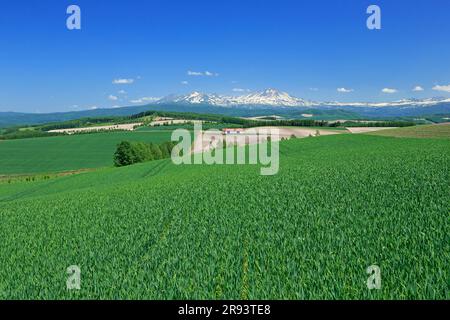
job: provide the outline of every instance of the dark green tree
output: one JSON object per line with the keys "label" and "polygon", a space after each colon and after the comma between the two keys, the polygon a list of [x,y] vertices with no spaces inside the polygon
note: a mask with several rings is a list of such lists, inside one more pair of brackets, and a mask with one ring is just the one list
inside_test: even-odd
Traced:
{"label": "dark green tree", "polygon": [[118,167],[133,164],[135,160],[133,149],[131,143],[127,141],[122,141],[122,142],[118,144],[116,151],[114,155],[114,165]]}

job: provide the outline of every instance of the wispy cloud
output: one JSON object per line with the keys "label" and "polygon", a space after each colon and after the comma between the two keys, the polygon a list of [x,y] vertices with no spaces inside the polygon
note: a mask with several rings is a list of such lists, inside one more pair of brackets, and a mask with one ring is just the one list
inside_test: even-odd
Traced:
{"label": "wispy cloud", "polygon": [[143,97],[142,100],[147,101],[148,101],[152,102],[157,101],[161,99],[161,97]]}
{"label": "wispy cloud", "polygon": [[387,94],[391,94],[399,92],[398,91],[397,89],[389,88],[385,88],[381,90],[383,91],[382,92]]}
{"label": "wispy cloud", "polygon": [[181,84],[183,85],[187,85],[190,83],[187,81],[181,81]]}
{"label": "wispy cloud", "polygon": [[128,93],[124,90],[119,90],[118,92],[119,94],[123,94],[124,95]]}
{"label": "wispy cloud", "polygon": [[142,97],[142,98],[131,100],[129,101],[134,104],[135,104],[151,102],[155,102],[161,99],[161,97]]}
{"label": "wispy cloud", "polygon": [[319,88],[315,87],[308,88],[310,89],[308,90],[312,91],[316,92],[319,91]]}
{"label": "wispy cloud", "polygon": [[203,76],[203,73],[201,72],[192,71],[188,71],[187,74],[187,75],[192,76]]}
{"label": "wispy cloud", "polygon": [[424,88],[423,87],[418,85],[419,86],[415,86],[412,90],[412,91],[417,92],[424,91]]}
{"label": "wispy cloud", "polygon": [[130,84],[134,83],[134,79],[124,79],[120,78],[122,79],[115,79],[111,82],[114,84]]}
{"label": "wispy cloud", "polygon": [[450,84],[448,85],[437,85],[432,88],[433,90],[437,91],[450,92]]}
{"label": "wispy cloud", "polygon": [[238,92],[242,93],[243,92],[250,92],[250,91],[249,89],[239,88],[233,88],[232,91],[234,92]]}
{"label": "wispy cloud", "polygon": [[214,73],[207,71],[205,71],[205,76],[218,76],[219,74],[218,73]]}
{"label": "wispy cloud", "polygon": [[210,77],[216,77],[220,75],[217,73],[212,72],[208,71],[201,72],[199,71],[193,71],[189,70],[188,72],[187,70],[187,75],[190,76],[195,76],[199,77],[203,76]]}
{"label": "wispy cloud", "polygon": [[114,101],[118,100],[118,97],[113,95],[109,95],[108,98],[109,100]]}
{"label": "wispy cloud", "polygon": [[349,93],[354,91],[354,89],[349,89],[342,87],[341,88],[337,88],[337,92],[344,93]]}

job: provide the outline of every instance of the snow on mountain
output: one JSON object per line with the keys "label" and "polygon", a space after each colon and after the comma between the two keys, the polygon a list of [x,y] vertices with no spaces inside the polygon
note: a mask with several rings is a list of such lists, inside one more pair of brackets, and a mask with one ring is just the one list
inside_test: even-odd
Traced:
{"label": "snow on mountain", "polygon": [[214,94],[208,94],[195,91],[186,95],[170,95],[156,102],[159,104],[166,104],[170,103],[181,104],[197,104],[226,107],[239,106],[261,106],[284,107],[370,107],[374,108],[393,107],[408,108],[432,106],[443,103],[450,103],[450,98],[405,99],[397,101],[389,102],[372,103],[368,102],[339,102],[335,101],[329,102],[315,102],[299,98],[292,96],[285,92],[279,91],[275,89],[266,89],[264,91],[237,96],[229,96]]}
{"label": "snow on mountain", "polygon": [[294,97],[285,92],[281,92],[277,90],[273,89],[267,89],[263,91],[256,93],[252,93],[247,95],[235,97],[235,98],[230,100],[235,104],[246,105],[260,105],[283,106],[310,106],[314,104],[309,101],[302,99]]}
{"label": "snow on mountain", "polygon": [[172,102],[178,103],[199,104],[221,105],[226,105],[226,100],[224,97],[214,94],[208,94],[197,92],[193,92],[189,94],[188,95],[175,97]]}
{"label": "snow on mountain", "polygon": [[375,108],[390,107],[420,107],[433,106],[442,103],[450,103],[450,98],[429,98],[425,99],[404,99],[396,101],[390,102],[371,103],[369,102],[357,102],[347,103],[339,102],[333,101],[335,102],[321,102],[320,105],[323,106],[341,106],[364,107],[371,107]]}
{"label": "snow on mountain", "polygon": [[193,92],[189,94],[180,96],[170,96],[160,100],[159,103],[167,103],[171,102],[174,103],[197,104],[207,104],[215,106],[227,106],[250,105],[279,106],[287,106],[292,107],[297,106],[310,106],[314,104],[306,100],[294,97],[285,92],[281,92],[274,89],[267,89],[261,92],[251,93],[246,95],[236,96],[225,96],[214,94],[208,94],[197,92]]}

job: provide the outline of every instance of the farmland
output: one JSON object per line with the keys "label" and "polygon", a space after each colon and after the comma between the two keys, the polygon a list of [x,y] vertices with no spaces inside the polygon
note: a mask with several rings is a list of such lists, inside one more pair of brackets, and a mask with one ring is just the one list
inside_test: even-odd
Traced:
{"label": "farmland", "polygon": [[[0,176],[11,175],[29,175],[44,174],[112,166],[112,160],[117,144],[124,140],[133,141],[160,143],[170,141],[173,130],[180,128],[191,130],[195,129],[192,124],[178,124],[176,125],[148,127],[144,125],[133,132],[109,132],[69,135],[8,140],[0,140]],[[309,132],[313,134],[319,129],[324,134],[334,132],[345,132],[345,128],[311,127],[281,127],[280,130],[294,133],[299,132]],[[241,127],[235,124],[225,123],[206,123],[202,125],[203,130],[214,129],[221,129],[227,127]]]}
{"label": "farmland", "polygon": [[0,175],[7,174],[23,174],[46,173],[89,168],[95,168],[107,166],[112,166],[112,156],[115,150],[117,144],[124,140],[140,141],[147,142],[164,142],[170,140],[171,132],[110,132],[108,133],[97,133],[76,135],[0,141]]}
{"label": "farmland", "polygon": [[435,138],[450,139],[450,123],[443,123],[445,124],[431,125],[425,125],[409,127],[384,130],[372,133],[371,134],[382,136],[404,137],[421,138]]}
{"label": "farmland", "polygon": [[[450,141],[443,139],[411,139],[343,134],[285,141],[281,142],[279,175],[261,176],[256,165],[174,166],[169,159],[120,168],[111,168],[43,181],[0,184],[0,242],[0,297],[7,299],[25,298],[50,299],[136,298],[151,299],[408,299],[448,299],[449,231],[449,185]],[[366,267],[379,264],[382,274],[382,290],[367,290]],[[81,290],[67,291],[66,286],[66,268],[77,264],[81,269]]]}

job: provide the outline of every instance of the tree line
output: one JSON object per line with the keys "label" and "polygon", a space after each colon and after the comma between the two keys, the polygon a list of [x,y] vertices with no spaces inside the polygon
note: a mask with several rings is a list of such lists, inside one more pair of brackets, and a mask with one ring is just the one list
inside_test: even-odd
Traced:
{"label": "tree line", "polygon": [[122,141],[118,145],[116,150],[114,154],[114,165],[117,167],[127,166],[132,164],[150,161],[163,159],[170,158],[172,150],[176,144],[174,142],[170,141],[159,144],[142,142]]}

